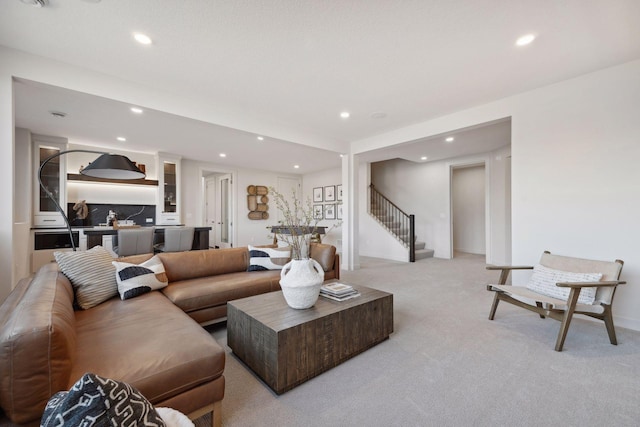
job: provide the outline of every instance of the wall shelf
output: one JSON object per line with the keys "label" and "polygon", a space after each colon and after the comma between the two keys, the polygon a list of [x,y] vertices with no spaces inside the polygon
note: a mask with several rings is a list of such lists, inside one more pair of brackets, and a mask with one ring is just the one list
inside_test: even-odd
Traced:
{"label": "wall shelf", "polygon": [[91,177],[79,174],[67,174],[67,180],[70,181],[95,182],[116,184],[125,185],[137,185],[158,186],[158,180],[137,179],[131,180],[120,180],[100,178]]}

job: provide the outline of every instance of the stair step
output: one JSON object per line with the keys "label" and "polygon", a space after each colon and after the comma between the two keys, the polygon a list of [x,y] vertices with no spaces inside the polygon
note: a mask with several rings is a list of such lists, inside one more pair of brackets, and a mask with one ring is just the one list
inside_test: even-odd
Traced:
{"label": "stair step", "polygon": [[415,244],[415,251],[425,249],[426,243],[424,242],[416,241]]}
{"label": "stair step", "polygon": [[421,249],[415,251],[415,260],[424,259],[433,257],[434,253],[434,250],[430,249]]}

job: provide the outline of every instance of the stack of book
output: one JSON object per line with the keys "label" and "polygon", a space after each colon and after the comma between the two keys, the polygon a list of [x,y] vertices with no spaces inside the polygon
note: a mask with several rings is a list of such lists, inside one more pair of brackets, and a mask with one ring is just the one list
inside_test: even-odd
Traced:
{"label": "stack of book", "polygon": [[334,282],[335,283],[323,284],[320,291],[320,295],[326,298],[338,301],[342,301],[356,297],[361,294],[351,286],[342,283]]}

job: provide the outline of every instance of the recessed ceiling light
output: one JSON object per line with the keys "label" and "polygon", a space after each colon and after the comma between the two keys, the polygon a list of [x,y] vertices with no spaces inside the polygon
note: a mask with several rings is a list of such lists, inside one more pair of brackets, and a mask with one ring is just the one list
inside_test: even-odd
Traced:
{"label": "recessed ceiling light", "polygon": [[447,142],[452,142],[454,141],[454,137],[448,137],[444,140]]}
{"label": "recessed ceiling light", "polygon": [[259,136],[256,138],[260,141],[263,141],[264,139],[264,137],[260,136]]}
{"label": "recessed ceiling light", "polygon": [[224,153],[220,153],[219,156],[220,157],[224,158],[225,156],[226,158],[226,154]]}
{"label": "recessed ceiling light", "polygon": [[294,164],[294,168],[296,169],[299,169],[300,167],[300,166],[296,164],[295,166]]}
{"label": "recessed ceiling light", "polygon": [[136,107],[131,107],[130,110],[134,113],[138,114],[142,114],[143,112],[144,111],[140,108]]}
{"label": "recessed ceiling light", "polygon": [[341,118],[346,119],[350,117],[350,113],[346,111],[342,112],[341,111],[340,116]]}
{"label": "recessed ceiling light", "polygon": [[141,44],[146,45],[150,45],[152,42],[151,38],[148,36],[144,34],[140,33],[134,33],[134,39]]}
{"label": "recessed ceiling light", "polygon": [[117,137],[117,140],[121,142],[125,142],[126,140],[126,138],[124,137]]}
{"label": "recessed ceiling light", "polygon": [[423,161],[428,159],[428,157],[427,156],[423,156],[422,155],[421,160],[423,160]]}
{"label": "recessed ceiling light", "polygon": [[529,44],[535,40],[536,36],[533,34],[528,34],[522,36],[517,39],[516,44],[518,46],[524,46]]}
{"label": "recessed ceiling light", "polygon": [[339,157],[342,158],[344,157],[344,154],[340,154]]}

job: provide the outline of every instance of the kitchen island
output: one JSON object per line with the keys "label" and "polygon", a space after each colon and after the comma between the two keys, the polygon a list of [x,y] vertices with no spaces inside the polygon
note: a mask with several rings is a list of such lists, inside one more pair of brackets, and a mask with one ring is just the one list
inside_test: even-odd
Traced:
{"label": "kitchen island", "polygon": [[[102,245],[103,236],[112,236],[118,234],[118,229],[111,227],[95,227],[83,230],[87,240],[87,250],[98,245]],[[192,250],[204,250],[209,248],[209,232],[212,227],[194,227],[194,237],[191,251]],[[163,240],[164,232],[165,228],[171,228],[176,226],[155,226],[154,231],[159,241]]]}

